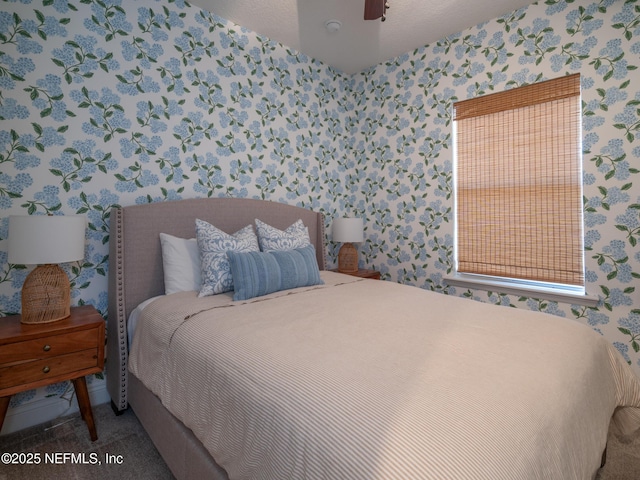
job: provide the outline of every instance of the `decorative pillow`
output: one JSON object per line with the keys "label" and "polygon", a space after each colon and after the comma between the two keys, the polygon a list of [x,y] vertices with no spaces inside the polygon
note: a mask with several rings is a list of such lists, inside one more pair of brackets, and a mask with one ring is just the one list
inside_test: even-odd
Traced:
{"label": "decorative pillow", "polygon": [[234,300],[245,300],[275,292],[299,287],[323,284],[320,275],[314,247],[311,245],[301,248],[283,251],[238,253],[233,251],[227,253],[234,282]]}
{"label": "decorative pillow", "polygon": [[283,231],[269,225],[257,219],[255,221],[260,248],[262,252],[289,250],[304,247],[311,244],[308,232],[308,229],[300,219]]}
{"label": "decorative pillow", "polygon": [[177,237],[164,233],[159,234],[161,246],[164,276],[165,294],[170,294],[183,291],[199,291],[201,286],[200,257],[197,242],[195,238],[187,239]]}
{"label": "decorative pillow", "polygon": [[258,241],[251,225],[248,225],[234,234],[230,235],[220,230],[207,222],[196,219],[196,236],[199,250],[202,280],[202,284],[198,297],[217,294],[233,290],[233,281],[226,252],[232,251],[241,252],[259,251]]}

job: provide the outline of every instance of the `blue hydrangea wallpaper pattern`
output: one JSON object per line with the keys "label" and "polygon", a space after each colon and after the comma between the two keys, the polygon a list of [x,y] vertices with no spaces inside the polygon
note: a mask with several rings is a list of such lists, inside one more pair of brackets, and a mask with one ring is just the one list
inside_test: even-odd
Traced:
{"label": "blue hydrangea wallpaper pattern", "polygon": [[[109,217],[111,206],[208,196],[254,197],[298,205],[325,212],[327,220],[347,212],[365,218],[366,242],[360,245],[362,265],[379,269],[385,279],[510,307],[538,310],[585,323],[608,338],[640,373],[640,304],[636,287],[640,273],[640,192],[637,179],[640,148],[640,7],[635,0],[548,0],[533,4],[350,76],[180,0],[4,0],[0,15],[0,315],[20,311],[20,288],[30,268],[7,262],[8,215],[29,213],[84,214],[88,217],[86,261],[68,267],[74,304],[91,303],[106,315]],[[443,279],[453,268],[452,102],[574,72],[582,75],[585,234],[588,293],[601,297],[596,308],[446,286]],[[14,396],[12,407],[42,396],[62,394],[65,386],[59,385]],[[335,261],[335,245],[329,245],[330,262]]]}

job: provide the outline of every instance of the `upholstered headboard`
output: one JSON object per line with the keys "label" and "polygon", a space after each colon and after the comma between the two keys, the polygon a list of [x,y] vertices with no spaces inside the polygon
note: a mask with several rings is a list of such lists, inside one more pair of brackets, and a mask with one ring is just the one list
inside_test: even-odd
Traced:
{"label": "upholstered headboard", "polygon": [[325,270],[324,221],[322,214],[302,208],[274,202],[250,199],[228,198],[201,198],[113,208],[110,216],[108,333],[107,338],[107,387],[115,409],[122,410],[127,407],[128,350],[126,322],[132,310],[144,300],[164,293],[164,282],[162,258],[159,234],[166,233],[183,238],[195,238],[195,218],[209,222],[227,233],[233,233],[259,219],[279,229],[284,229],[300,218],[308,228],[311,241],[315,245],[319,268]]}

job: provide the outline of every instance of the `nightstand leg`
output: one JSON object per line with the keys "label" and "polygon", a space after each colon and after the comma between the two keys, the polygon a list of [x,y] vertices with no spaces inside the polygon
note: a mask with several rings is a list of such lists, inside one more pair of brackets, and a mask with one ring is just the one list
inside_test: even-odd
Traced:
{"label": "nightstand leg", "polygon": [[82,418],[86,423],[89,431],[91,440],[93,441],[97,440],[97,433],[94,421],[89,397],[86,385],[85,377],[79,377],[79,378],[72,380],[74,385],[78,403]]}
{"label": "nightstand leg", "polygon": [[2,429],[3,423],[7,412],[11,397],[11,395],[3,397],[0,397],[0,432]]}

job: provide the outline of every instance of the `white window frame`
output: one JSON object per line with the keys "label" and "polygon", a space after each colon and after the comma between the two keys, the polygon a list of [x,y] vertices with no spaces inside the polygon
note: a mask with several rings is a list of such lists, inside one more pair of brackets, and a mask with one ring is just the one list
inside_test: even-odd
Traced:
{"label": "white window frame", "polygon": [[[597,305],[599,301],[598,297],[591,296],[586,293],[586,279],[584,285],[579,286],[494,276],[458,272],[458,228],[457,215],[454,215],[454,273],[444,278],[445,283],[455,286],[472,289],[478,289],[535,298],[541,298],[559,302],[566,302],[593,307]],[[453,179],[454,187],[453,192],[454,212],[458,211],[457,177],[458,173],[457,162],[457,122],[453,120]],[[582,174],[582,145],[580,145],[579,152],[580,171]],[[579,118],[580,132],[583,119]],[[582,184],[579,195],[582,202]],[[583,226],[584,224],[584,213],[581,212]],[[584,247],[582,251],[584,266]]]}

